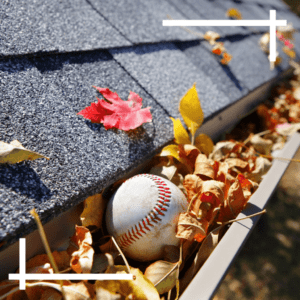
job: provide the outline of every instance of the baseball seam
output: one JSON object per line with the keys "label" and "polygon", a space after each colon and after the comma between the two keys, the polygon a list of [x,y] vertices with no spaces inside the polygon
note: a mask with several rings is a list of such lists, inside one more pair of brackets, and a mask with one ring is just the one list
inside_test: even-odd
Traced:
{"label": "baseball seam", "polygon": [[150,178],[155,183],[159,193],[156,203],[151,211],[140,221],[126,232],[121,235],[117,238],[119,245],[122,249],[124,249],[129,246],[142,237],[149,231],[158,223],[163,220],[159,216],[165,216],[165,214],[168,210],[169,204],[171,200],[171,192],[169,187],[158,177],[154,175],[148,174],[141,174],[134,177],[140,177],[138,176]]}

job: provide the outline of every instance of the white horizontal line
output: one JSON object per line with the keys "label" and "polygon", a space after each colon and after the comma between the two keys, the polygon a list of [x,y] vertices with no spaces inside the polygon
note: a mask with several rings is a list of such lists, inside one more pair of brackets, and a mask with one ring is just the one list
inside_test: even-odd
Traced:
{"label": "white horizontal line", "polygon": [[17,273],[18,274],[9,274],[9,280],[19,280],[20,278],[24,280],[78,280],[133,280],[133,275],[131,274],[65,274],[67,273],[61,274],[62,273],[56,274],[36,274],[32,273],[24,274],[21,275]]}
{"label": "white horizontal line", "polygon": [[[269,26],[274,23],[274,21],[268,20],[163,20],[163,26],[186,26],[184,27],[193,26],[245,26]],[[285,26],[287,25],[287,21],[285,20],[276,20],[275,23],[276,26]]]}

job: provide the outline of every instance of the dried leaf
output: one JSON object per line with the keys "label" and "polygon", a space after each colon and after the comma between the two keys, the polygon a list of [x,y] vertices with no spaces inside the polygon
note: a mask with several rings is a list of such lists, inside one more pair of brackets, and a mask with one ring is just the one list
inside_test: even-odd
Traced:
{"label": "dried leaf", "polygon": [[261,48],[264,52],[268,54],[269,52],[270,35],[269,33],[266,33],[260,38],[259,43],[259,44]]}
{"label": "dried leaf", "polygon": [[214,146],[214,144],[210,137],[205,134],[201,134],[197,136],[195,140],[195,146],[203,153],[208,156],[213,150]]}
{"label": "dried leaf", "polygon": [[71,256],[71,260],[70,265],[73,270],[77,273],[90,273],[92,268],[93,262],[94,250],[91,245],[92,245],[92,237],[90,232],[86,227],[80,226],[75,225],[75,229],[76,231],[71,240],[74,244],[78,246],[78,250],[73,252]]}
{"label": "dried leaf", "polygon": [[221,208],[218,219],[219,222],[225,222],[236,218],[236,217],[242,210],[245,206],[247,202],[247,200],[244,196],[243,190],[241,186],[240,182],[237,177],[235,181],[230,187],[228,193],[228,195]]}
{"label": "dried leaf", "polygon": [[247,178],[252,180],[258,183],[261,181],[263,175],[267,173],[271,166],[272,165],[270,161],[266,158],[262,157],[258,157],[255,162],[255,170],[249,173],[245,173],[245,175]]}
{"label": "dried leaf", "polygon": [[165,147],[161,150],[160,156],[165,157],[163,156],[173,157],[183,164],[188,168],[189,168],[190,173],[192,172],[190,163],[189,162],[184,152],[182,147],[179,146],[181,145],[169,145]]}
{"label": "dried leaf", "polygon": [[284,46],[283,48],[282,46],[282,51],[291,58],[294,59],[296,56],[296,52],[288,47],[289,46]]}
{"label": "dried leaf", "polygon": [[172,180],[174,176],[177,171],[177,167],[175,165],[171,165],[167,166],[166,163],[162,162],[161,163],[151,168],[150,172],[148,173],[155,175],[160,176],[169,180],[172,181]]}
{"label": "dried leaf", "polygon": [[106,100],[101,99],[100,101],[97,97],[98,103],[92,103],[91,106],[87,107],[78,113],[77,114],[82,116],[87,119],[91,120],[92,123],[102,123],[106,129],[117,128],[122,130],[127,131],[134,129],[140,126],[144,123],[152,121],[152,116],[150,111],[150,107],[145,108],[141,110],[142,104],[142,98],[135,93],[131,91],[127,101],[123,101],[118,95],[118,94],[111,91],[107,88],[100,88],[94,86],[100,94],[101,93]]}
{"label": "dried leaf", "polygon": [[149,266],[147,267],[145,272],[144,275],[153,283],[157,290],[159,294],[163,294],[167,292],[173,288],[176,284],[178,270],[176,268],[167,276],[166,276],[177,264],[178,263],[173,263],[161,260],[160,260],[153,263]]}
{"label": "dried leaf", "polygon": [[221,42],[217,42],[212,49],[212,53],[217,54],[215,55],[220,55],[225,51],[226,51],[223,43]]}
{"label": "dried leaf", "polygon": [[182,238],[191,241],[194,239],[199,242],[200,242],[206,237],[206,233],[208,228],[208,222],[205,220],[198,221],[198,220],[187,213],[181,213],[179,216],[176,238]]}
{"label": "dried leaf", "polygon": [[198,160],[196,158],[195,169],[194,174],[198,175],[202,180],[213,179],[214,179],[215,172],[213,166],[212,166],[207,162],[196,161]]}
{"label": "dried leaf", "polygon": [[126,298],[121,295],[116,293],[112,293],[112,292],[103,288],[99,286],[97,286],[96,289],[96,299],[94,300],[123,300]]}
{"label": "dried leaf", "polygon": [[196,87],[195,83],[192,88],[190,88],[183,98],[181,100],[179,106],[179,110],[185,123],[187,126],[190,132],[193,136],[195,135],[196,131],[202,124],[204,119],[204,115],[201,106]]}
{"label": "dried leaf", "polygon": [[105,203],[102,197],[102,194],[97,194],[92,196],[91,196],[84,200],[84,207],[83,211],[80,216],[81,222],[82,222],[82,226],[88,227],[89,226],[96,226],[97,228],[101,228],[103,215],[105,208]]}
{"label": "dried leaf", "polygon": [[203,181],[196,175],[194,174],[190,174],[186,175],[183,182],[183,186],[184,186],[187,192],[187,198],[190,203],[191,200],[194,196],[196,194],[201,190]]}
{"label": "dried leaf", "polygon": [[[278,124],[275,129],[277,130],[275,131],[282,135],[288,136],[292,135],[300,130],[300,123],[288,124],[290,123],[287,123],[283,124]],[[300,93],[300,90],[299,91]]]}
{"label": "dried leaf", "polygon": [[227,10],[226,15],[228,17],[233,18],[239,20],[243,19],[242,18],[242,15],[240,11],[238,9],[234,8],[231,8]]}
{"label": "dried leaf", "polygon": [[207,180],[209,181],[204,181],[202,185],[202,191],[201,198],[200,198],[202,202],[207,202],[211,203],[215,207],[219,206],[220,204],[224,202],[224,196],[225,184],[222,182],[214,180]]}
{"label": "dried leaf", "polygon": [[108,268],[109,264],[108,255],[110,255],[112,260],[114,260],[119,254],[116,252],[112,252],[110,253],[104,253],[96,254],[94,255],[93,264],[91,271],[92,275],[94,273],[102,273]]}
{"label": "dried leaf", "polygon": [[204,39],[208,40],[211,45],[215,44],[215,41],[220,38],[220,35],[218,33],[211,31],[207,31],[204,35]]}
{"label": "dried leaf", "polygon": [[232,55],[228,54],[230,53],[224,52],[223,53],[223,58],[220,60],[221,64],[226,65],[232,60]]}
{"label": "dried leaf", "polygon": [[[94,297],[94,293],[92,285],[86,282],[81,282],[77,283],[73,283],[68,285],[64,285],[63,288],[65,296],[65,300],[90,300]],[[47,282],[35,282],[37,283],[32,283],[28,284],[29,289],[30,288],[38,287],[45,288],[52,288],[60,292],[61,292],[61,287],[59,284]]]}
{"label": "dried leaf", "polygon": [[48,160],[50,159],[38,153],[25,149],[19,141],[15,140],[9,144],[2,141],[0,141],[0,164],[3,163],[13,164],[21,162],[27,160],[34,160],[40,158],[45,158]]}
{"label": "dried leaf", "polygon": [[175,120],[175,119],[171,117],[171,119],[173,122],[173,126],[175,141],[178,144],[189,144],[191,143],[190,140],[188,133],[181,122],[179,118]]}
{"label": "dried leaf", "polygon": [[289,23],[285,26],[278,26],[277,29],[277,33],[281,35],[286,39],[290,40],[294,40],[294,34],[296,31],[293,26],[292,23]]}
{"label": "dried leaf", "polygon": [[219,161],[225,156],[230,153],[237,151],[240,147],[236,142],[230,141],[221,141],[223,142],[218,142],[214,147],[213,151],[209,156],[211,159]]}
{"label": "dried leaf", "polygon": [[270,140],[265,139],[261,137],[257,134],[254,134],[250,139],[250,143],[252,144],[256,151],[257,151],[262,154],[270,155],[273,144],[274,143]]}
{"label": "dried leaf", "polygon": [[[158,293],[152,282],[142,274],[142,273],[139,269],[130,267],[131,274],[135,275],[136,279],[134,280],[114,280],[96,281],[95,285],[97,290],[100,286],[101,287],[113,293],[119,293],[124,296],[128,296],[132,294],[136,299],[143,300],[159,300],[160,298]],[[120,274],[125,274],[128,269],[124,266],[114,266],[115,273]]]}
{"label": "dried leaf", "polygon": [[[38,272],[41,271],[41,273],[43,268],[44,268],[44,272],[47,268],[46,264],[50,264],[50,262],[47,254],[40,254],[42,255],[37,255],[30,259],[26,262],[26,271],[30,273]],[[59,251],[54,251],[52,254],[59,270],[62,271],[70,267],[70,257],[67,251],[63,251],[57,252]]]}

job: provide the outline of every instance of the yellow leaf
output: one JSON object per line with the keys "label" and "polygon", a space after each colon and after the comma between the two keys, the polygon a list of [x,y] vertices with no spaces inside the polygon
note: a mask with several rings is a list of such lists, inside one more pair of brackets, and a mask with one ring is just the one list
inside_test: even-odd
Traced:
{"label": "yellow leaf", "polygon": [[227,10],[226,15],[228,17],[229,17],[240,20],[242,19],[242,15],[238,9],[234,8],[231,8]]}
{"label": "yellow leaf", "polygon": [[175,141],[178,144],[189,144],[191,143],[189,137],[189,136],[186,130],[182,124],[179,118],[175,120],[175,119],[171,117],[171,118],[173,122],[174,133]]}
{"label": "yellow leaf", "polygon": [[195,146],[202,152],[207,155],[208,155],[213,151],[214,145],[213,141],[210,138],[210,137],[205,134],[200,134],[200,135],[196,137],[195,142]]}
{"label": "yellow leaf", "polygon": [[95,226],[98,228],[100,228],[102,224],[102,220],[105,207],[105,204],[102,197],[102,194],[96,194],[85,199],[84,204],[84,209],[80,217],[82,224],[82,226],[88,227],[89,226]]}
{"label": "yellow leaf", "polygon": [[183,98],[181,100],[179,106],[179,110],[190,132],[193,136],[195,135],[196,131],[201,125],[203,123],[204,117],[200,102],[196,88],[196,87],[195,83],[192,88],[190,88]]}
{"label": "yellow leaf", "polygon": [[49,158],[42,155],[38,153],[25,149],[19,141],[15,140],[9,144],[2,141],[0,141],[0,164],[3,163],[15,164],[25,160],[34,160],[38,158],[45,158],[49,160]]}
{"label": "yellow leaf", "polygon": [[[143,274],[139,269],[130,267],[131,274],[135,275],[136,280],[114,280],[96,281],[95,288],[98,289],[101,287],[108,290],[112,293],[119,293],[124,296],[134,295],[134,299],[145,300],[159,300],[160,298],[158,292],[151,281],[143,275]],[[127,267],[123,266],[114,266],[114,269],[117,274],[126,274]]]}
{"label": "yellow leaf", "polygon": [[286,46],[285,45],[282,49],[284,53],[290,57],[290,58],[294,59],[296,56],[296,55],[295,51]]}

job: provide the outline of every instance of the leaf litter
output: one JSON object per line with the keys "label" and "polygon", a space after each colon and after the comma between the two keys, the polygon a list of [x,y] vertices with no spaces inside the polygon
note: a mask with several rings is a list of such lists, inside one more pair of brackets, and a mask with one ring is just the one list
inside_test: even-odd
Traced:
{"label": "leaf litter", "polygon": [[[76,226],[74,235],[70,239],[69,248],[64,251],[56,251],[32,257],[27,263],[27,272],[38,273],[76,272],[81,273],[134,273],[135,281],[111,281],[79,282],[64,281],[56,283],[48,281],[27,282],[25,291],[18,291],[18,281],[4,281],[0,283],[0,299],[140,299],[177,299],[218,244],[230,224],[245,207],[272,163],[271,152],[282,148],[289,137],[300,129],[300,108],[298,92],[300,85],[300,65],[292,60],[290,64],[294,67],[294,77],[290,81],[278,86],[276,91],[277,95],[273,101],[268,101],[258,107],[254,114],[261,122],[260,130],[254,129],[257,124],[247,123],[246,128],[241,131],[239,125],[226,136],[227,140],[215,144],[205,133],[195,134],[202,124],[204,117],[195,84],[187,92],[181,100],[179,108],[187,129],[179,119],[172,119],[174,127],[174,144],[166,146],[149,164],[148,172],[166,178],[176,184],[185,194],[189,203],[189,209],[180,215],[176,234],[180,241],[180,247],[166,248],[165,259],[147,263],[128,261],[112,237],[104,235],[105,230],[102,226],[102,220],[107,201],[103,193],[86,198],[81,216],[81,226]],[[109,90],[95,87],[105,98],[78,113],[94,122],[103,123],[106,128],[133,129],[152,119],[149,108],[142,110],[142,99],[131,91],[127,102],[122,100],[117,95]],[[223,45],[215,42],[220,36],[214,32],[207,32],[204,36],[214,47],[215,54],[227,57]],[[289,30],[279,32],[281,39],[292,39],[293,29],[291,25]],[[228,17],[240,19],[241,15],[237,10],[231,9],[228,13]],[[266,34],[260,41],[262,49],[267,49],[269,39]],[[19,143],[2,144],[2,148],[9,149],[14,147],[23,148]],[[127,113],[124,123],[120,115],[122,109]],[[12,163],[20,162],[13,155]],[[42,240],[46,240],[41,230]],[[29,159],[38,157],[29,155]]]}

